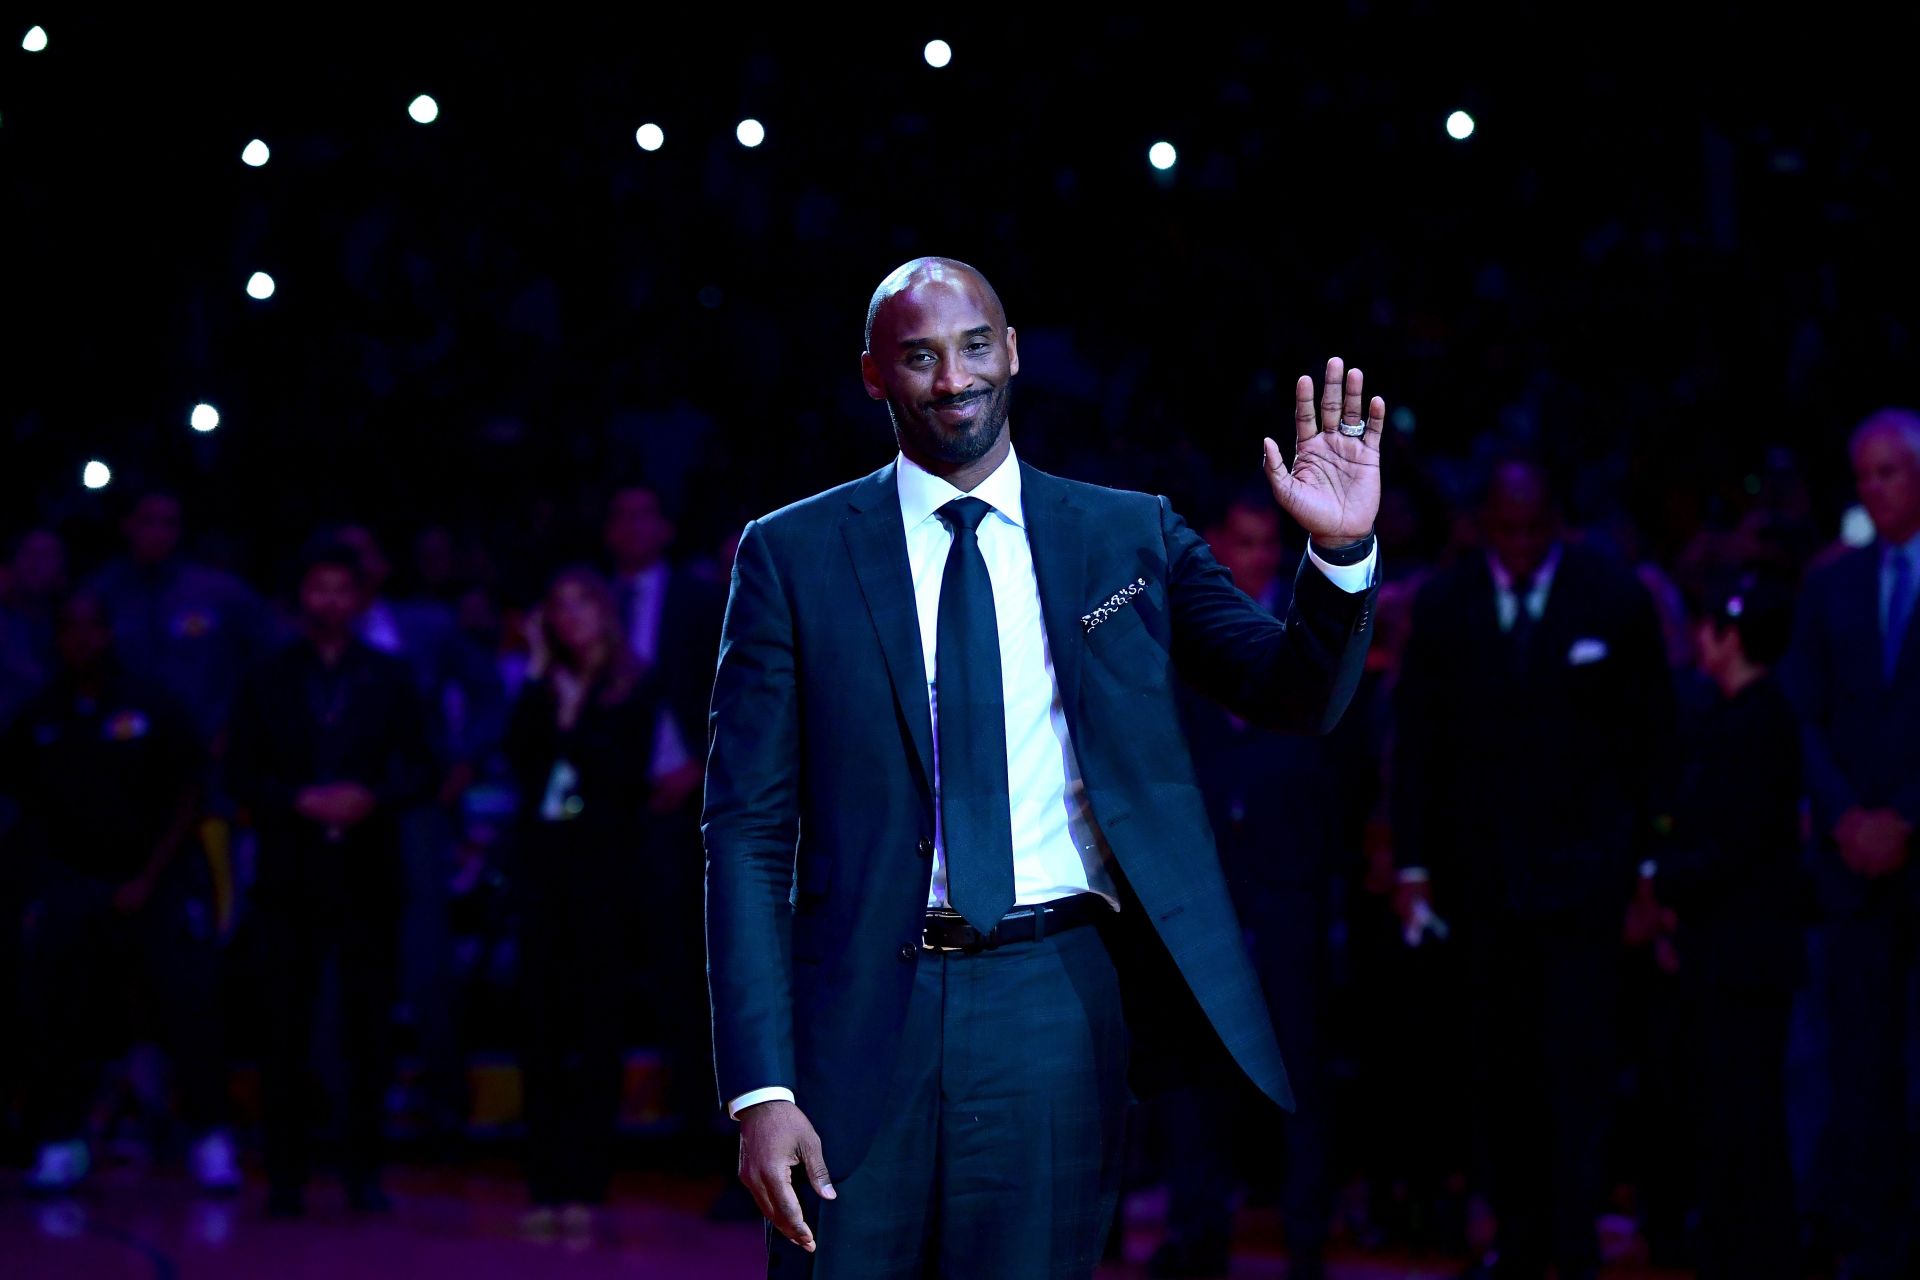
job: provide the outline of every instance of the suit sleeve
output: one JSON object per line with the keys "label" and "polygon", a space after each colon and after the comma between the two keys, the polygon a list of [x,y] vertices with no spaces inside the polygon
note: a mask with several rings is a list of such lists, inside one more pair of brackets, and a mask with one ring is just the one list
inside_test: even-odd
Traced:
{"label": "suit sleeve", "polygon": [[770,1086],[793,1087],[796,1078],[793,1022],[790,894],[799,824],[799,733],[796,659],[792,613],[761,526],[750,522],[740,539],[723,625],[709,721],[710,737],[702,829],[705,845],[708,966],[719,1096],[728,1100]]}
{"label": "suit sleeve", "polygon": [[1276,620],[1236,586],[1205,543],[1160,497],[1159,502],[1168,569],[1168,591],[1173,623],[1174,658],[1185,679],[1244,718],[1270,729],[1327,733],[1338,723],[1359,683],[1370,638],[1372,610],[1377,589],[1348,594],[1303,559],[1285,622]]}

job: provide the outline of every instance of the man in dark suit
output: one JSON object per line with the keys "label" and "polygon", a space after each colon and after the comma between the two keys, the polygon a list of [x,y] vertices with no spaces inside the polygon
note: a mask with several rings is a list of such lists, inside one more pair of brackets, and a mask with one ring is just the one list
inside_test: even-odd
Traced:
{"label": "man in dark suit", "polygon": [[1806,767],[1817,843],[1811,865],[1822,920],[1819,970],[1828,1026],[1832,1101],[1825,1152],[1823,1212],[1849,1259],[1849,1277],[1905,1276],[1919,1259],[1920,1217],[1914,1206],[1920,1183],[1914,1136],[1904,1122],[1911,1085],[1905,1063],[1908,993],[1916,975],[1920,880],[1911,865],[1920,815],[1920,644],[1915,641],[1914,600],[1920,585],[1920,416],[1891,409],[1871,417],[1856,431],[1850,447],[1858,492],[1878,535],[1871,545],[1842,555],[1808,574],[1787,669],[1788,685],[1806,728]]}
{"label": "man in dark suit", "polygon": [[1670,738],[1672,690],[1654,604],[1629,569],[1563,538],[1543,471],[1522,461],[1496,466],[1480,521],[1487,550],[1434,577],[1418,596],[1396,700],[1393,818],[1403,920],[1416,930],[1431,885],[1432,910],[1450,925],[1466,971],[1465,1043],[1475,1108],[1470,1173],[1499,1216],[1499,1265],[1476,1264],[1501,1278],[1543,1276],[1550,1261],[1564,1280],[1593,1276],[1615,1038],[1616,974],[1623,923],[1651,829],[1652,787]]}
{"label": "man in dark suit", "polygon": [[990,284],[965,264],[929,257],[899,267],[874,293],[861,369],[869,395],[888,404],[902,456],[874,473],[748,524],[739,543],[713,698],[706,812],[709,961],[720,1093],[742,1124],[741,1175],[768,1219],[771,1275],[1070,1277],[1093,1273],[1116,1201],[1129,1043],[1181,1036],[1189,1054],[1220,1044],[1267,1096],[1289,1103],[1285,1071],[1219,867],[1176,707],[1175,670],[1252,721],[1323,731],[1336,720],[1360,674],[1369,628],[1382,401],[1363,402],[1361,373],[1332,360],[1317,411],[1311,379],[1297,384],[1295,461],[1289,471],[1271,439],[1263,445],[1270,489],[1318,544],[1283,623],[1246,597],[1163,499],[1064,481],[1017,462],[1008,440],[1008,390],[1018,367],[1016,337]]}

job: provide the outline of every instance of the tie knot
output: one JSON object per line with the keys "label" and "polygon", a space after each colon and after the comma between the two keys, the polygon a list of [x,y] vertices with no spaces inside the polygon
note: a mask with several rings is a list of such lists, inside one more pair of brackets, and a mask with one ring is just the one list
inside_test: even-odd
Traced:
{"label": "tie knot", "polygon": [[970,533],[976,532],[978,527],[992,508],[987,502],[975,497],[967,496],[952,500],[939,509],[938,513],[956,533],[963,527]]}

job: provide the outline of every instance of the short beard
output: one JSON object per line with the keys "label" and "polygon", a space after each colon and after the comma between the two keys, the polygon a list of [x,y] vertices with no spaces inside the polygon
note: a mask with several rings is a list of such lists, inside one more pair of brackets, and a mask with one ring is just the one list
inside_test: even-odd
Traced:
{"label": "short beard", "polygon": [[910,440],[916,447],[914,451],[930,459],[954,466],[962,466],[978,460],[990,451],[999,437],[1008,417],[1011,386],[1009,382],[987,395],[987,405],[972,429],[957,437],[943,438],[930,424],[930,414],[925,416],[904,413],[898,403],[889,397],[887,404],[897,443],[906,453],[905,445]]}

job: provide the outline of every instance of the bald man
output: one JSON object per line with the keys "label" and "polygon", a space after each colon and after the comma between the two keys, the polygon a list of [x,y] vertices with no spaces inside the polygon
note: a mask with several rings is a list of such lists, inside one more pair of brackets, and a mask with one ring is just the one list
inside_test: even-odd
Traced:
{"label": "bald man", "polygon": [[769,1221],[770,1276],[1060,1278],[1092,1275],[1116,1204],[1130,1053],[1157,1045],[1226,1054],[1277,1104],[1291,1102],[1286,1075],[1223,880],[1175,703],[1176,673],[1254,723],[1313,732],[1335,723],[1359,678],[1370,629],[1383,401],[1363,399],[1362,373],[1330,361],[1323,395],[1299,379],[1292,467],[1269,438],[1262,459],[1271,493],[1314,540],[1284,621],[1249,599],[1163,499],[1056,479],[1015,457],[1008,422],[1018,340],[990,283],[963,262],[923,257],[890,273],[872,297],[860,370],[869,396],[888,405],[899,455],[873,473],[748,523],[738,546],[712,704],[705,815],[710,975],[719,1093],[741,1125],[740,1175]]}
{"label": "bald man", "polygon": [[1858,495],[1875,527],[1876,540],[1814,569],[1806,578],[1786,675],[1806,727],[1806,765],[1816,843],[1811,866],[1822,918],[1816,971],[1830,1038],[1831,1102],[1819,1208],[1849,1260],[1849,1274],[1869,1278],[1911,1275],[1920,1263],[1920,1137],[1909,1118],[1913,1083],[1908,994],[1920,977],[1920,877],[1912,868],[1920,810],[1920,644],[1914,619],[1920,588],[1920,415],[1891,408],[1872,415],[1855,430],[1850,449]]}

